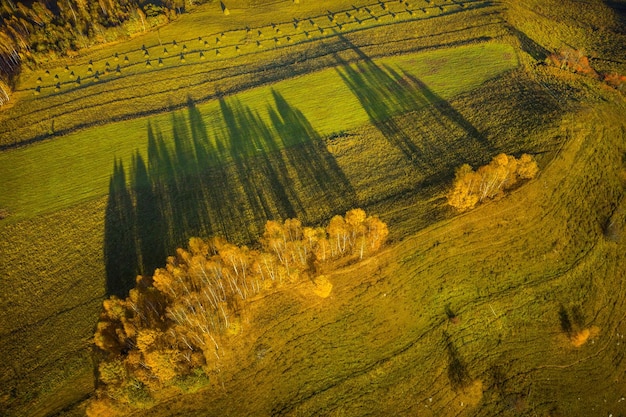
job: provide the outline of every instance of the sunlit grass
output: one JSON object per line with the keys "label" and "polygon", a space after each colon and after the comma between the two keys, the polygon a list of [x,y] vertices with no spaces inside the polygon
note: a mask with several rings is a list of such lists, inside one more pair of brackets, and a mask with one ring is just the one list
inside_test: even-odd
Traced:
{"label": "sunlit grass", "polygon": [[[167,114],[111,124],[78,132],[64,138],[6,152],[0,153],[0,174],[6,187],[0,198],[0,207],[8,209],[11,214],[9,220],[14,221],[69,206],[77,202],[103,195],[107,192],[108,181],[115,158],[120,158],[127,162],[137,149],[145,156],[146,146],[146,130],[148,121],[162,130],[166,138],[171,138],[171,116]],[[368,114],[359,101],[342,80],[336,68],[332,68],[312,74],[284,81],[238,94],[234,98],[258,114],[267,122],[272,90],[281,93],[290,104],[301,111],[318,133],[323,136],[352,129],[368,122]],[[421,80],[443,99],[448,99],[462,92],[471,90],[487,80],[515,67],[517,62],[514,50],[507,44],[487,43],[386,58],[373,61],[380,67],[388,66],[399,72],[404,71]],[[198,106],[208,130],[208,136],[219,141],[219,133],[225,128],[217,100]]]}
{"label": "sunlit grass", "polygon": [[[534,70],[523,66],[502,78],[491,79],[517,66],[518,50],[501,43],[486,43],[374,60],[379,67],[412,74],[453,107],[488,140],[494,151],[538,153],[544,164],[570,139],[579,147],[568,149],[534,181],[509,197],[452,220],[442,201],[446,180],[459,162],[484,163],[494,156],[479,149],[462,128],[433,105],[404,115],[397,109],[389,114],[401,129],[428,145],[427,163],[408,160],[370,121],[370,116],[333,68],[300,76],[286,71],[265,80],[262,72],[238,77],[227,71],[216,85],[247,88],[264,79],[269,85],[229,96],[256,112],[267,123],[272,87],[301,112],[321,135],[346,134],[324,142],[369,212],[388,220],[394,241],[413,236],[368,265],[328,277],[334,288],[324,304],[308,292],[293,299],[279,293],[271,302],[255,304],[259,314],[258,335],[274,341],[275,364],[292,357],[307,368],[269,368],[267,404],[283,393],[282,401],[317,379],[332,383],[326,394],[295,406],[303,415],[320,414],[319,408],[358,393],[367,401],[343,402],[348,414],[362,415],[363,403],[384,415],[396,406],[433,407],[440,415],[464,413],[445,376],[448,365],[440,334],[449,332],[473,378],[482,378],[492,414],[511,412],[509,398],[493,391],[492,367],[502,366],[514,394],[531,392],[527,404],[546,404],[558,397],[569,401],[558,410],[565,415],[595,415],[589,407],[605,392],[621,396],[612,380],[624,370],[597,355],[591,340],[577,351],[559,337],[558,304],[582,305],[589,320],[603,321],[599,340],[608,355],[621,355],[611,333],[624,333],[622,298],[623,246],[601,240],[602,225],[621,193],[614,170],[624,152],[623,131],[612,129],[623,119],[604,108],[598,118],[586,113],[572,113],[562,124],[554,113],[565,112],[534,79]],[[53,76],[69,77],[62,66],[51,66],[49,79],[42,73],[26,73],[17,96],[27,106],[10,108],[6,114],[33,116],[2,119],[4,144],[13,142],[10,132],[28,132],[16,139],[30,138],[54,130],[99,121],[103,125],[21,149],[0,153],[0,207],[10,214],[0,227],[2,339],[0,351],[8,364],[0,369],[0,403],[12,415],[50,415],[92,390],[88,380],[93,368],[86,351],[105,291],[105,275],[102,248],[107,186],[114,158],[122,158],[127,169],[136,148],[144,155],[148,119],[171,141],[171,114],[108,124],[112,116],[161,110],[216,93],[214,84],[206,80],[226,65],[253,68],[315,48],[333,47],[338,23],[355,39],[371,44],[376,56],[407,51],[386,40],[396,31],[407,31],[416,48],[436,48],[486,36],[498,38],[501,15],[476,21],[471,11],[440,18],[439,2],[449,11],[461,5],[432,0],[410,2],[415,15],[387,16],[376,2],[376,20],[362,8],[353,14],[364,23],[338,13],[334,23],[325,16],[327,2],[282,2],[249,10],[230,7],[230,22],[218,11],[186,15],[174,24],[115,45],[93,50],[67,63],[76,74],[86,75],[88,59],[101,72],[107,60],[114,69],[97,83],[90,81],[53,92]],[[224,391],[182,399],[180,407],[245,407],[249,398],[213,399]],[[231,392],[246,392],[246,382],[261,399],[259,381],[241,373],[243,363],[256,370],[261,363],[245,363],[255,356],[243,348],[235,371],[244,378]],[[211,138],[224,127],[217,101],[199,105]],[[132,62],[116,76],[113,53],[128,53]],[[163,43],[179,42],[178,53],[169,47],[160,67],[159,35]],[[582,85],[572,77],[558,81],[575,96]],[[302,350],[281,351],[278,347],[294,344],[295,333],[302,337]],[[314,15],[326,34],[310,29],[305,17]],[[450,323],[444,312],[449,303],[461,324]],[[336,65],[329,57],[320,55],[318,69]],[[218,59],[214,34],[232,29],[220,42]],[[586,136],[571,130],[605,125]],[[271,149],[261,146],[259,151],[246,148],[252,157],[265,155]],[[146,67],[141,45],[148,46],[152,68]],[[263,39],[245,32],[245,26],[262,29]],[[311,323],[320,320],[332,324],[312,332]],[[179,56],[183,43],[190,49],[183,65]],[[387,1],[387,8],[394,13],[405,5]],[[353,3],[339,0],[332,7],[349,9]],[[424,385],[425,376],[440,375],[435,382]],[[420,27],[401,23],[420,17]],[[364,350],[363,338],[349,335],[371,335]],[[302,18],[299,28],[293,27],[292,17]],[[37,84],[43,87],[38,97],[32,94]],[[258,336],[246,326],[244,336]],[[596,92],[591,82],[581,89]],[[305,317],[300,323],[286,314]],[[537,27],[526,21],[529,34]],[[271,45],[282,35],[279,49]],[[394,356],[397,347],[407,354]],[[197,49],[207,51],[202,61]],[[390,395],[381,399],[381,387]],[[242,40],[239,53],[233,47]],[[284,15],[275,11],[285,5]]]}
{"label": "sunlit grass", "polygon": [[[516,411],[541,415],[556,411],[573,416],[611,413],[620,407],[623,386],[614,382],[623,376],[622,344],[624,301],[624,244],[606,241],[599,225],[624,189],[619,170],[623,169],[624,133],[620,113],[604,106],[597,114],[578,112],[545,131],[545,139],[565,131],[571,138],[538,178],[502,200],[489,203],[469,213],[434,224],[390,247],[374,259],[326,275],[333,287],[328,298],[316,297],[311,283],[273,293],[271,299],[250,303],[244,332],[227,340],[222,350],[233,349],[220,361],[225,386],[169,400],[166,407],[152,409],[152,416],[168,415],[169,410],[199,415],[228,410],[238,415],[267,414],[279,409],[286,414],[316,415],[340,407],[344,415],[362,415],[364,407],[374,415],[401,410],[418,414],[427,408],[435,415],[446,415],[450,412],[495,415]],[[601,329],[583,345],[575,348],[560,328],[558,313],[561,306],[580,309],[584,326],[596,325]],[[597,183],[597,171],[603,170],[603,181]],[[266,384],[260,384],[253,376],[261,374]]]}

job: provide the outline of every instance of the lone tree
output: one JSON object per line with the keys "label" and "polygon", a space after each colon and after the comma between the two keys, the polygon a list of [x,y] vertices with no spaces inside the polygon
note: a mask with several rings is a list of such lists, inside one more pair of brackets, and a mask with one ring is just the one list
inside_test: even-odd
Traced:
{"label": "lone tree", "polygon": [[220,2],[221,9],[224,15],[228,16],[230,13],[230,12],[224,3],[225,2]]}

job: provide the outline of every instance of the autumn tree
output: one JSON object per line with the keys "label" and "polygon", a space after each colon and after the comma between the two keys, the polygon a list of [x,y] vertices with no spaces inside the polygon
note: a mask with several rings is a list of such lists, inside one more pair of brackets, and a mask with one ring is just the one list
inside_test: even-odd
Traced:
{"label": "autumn tree", "polygon": [[622,75],[614,72],[610,73],[604,75],[604,82],[614,88],[622,92],[622,93],[626,92],[626,75]]}
{"label": "autumn tree", "polygon": [[565,47],[547,57],[547,62],[562,69],[566,69],[570,71],[587,75],[598,78],[598,74],[590,65],[588,57],[585,54],[584,50],[577,50],[569,47]]}
{"label": "autumn tree", "polygon": [[0,79],[0,106],[7,104],[10,100],[10,96],[11,90],[8,84]]}
{"label": "autumn tree", "polygon": [[475,171],[467,163],[457,169],[452,186],[447,196],[448,204],[460,211],[464,211],[474,208],[478,203],[501,196],[505,191],[514,187],[521,181],[532,179],[537,175],[539,169],[536,162],[532,156],[524,153],[519,159],[503,153],[495,156],[489,164],[480,167]]}
{"label": "autumn tree", "polygon": [[125,299],[112,297],[103,303],[103,311],[97,325],[94,342],[102,357],[99,367],[99,396],[90,410],[101,410],[113,407],[109,399],[114,398],[120,404],[149,404],[152,393],[198,374],[210,373],[220,358],[225,335],[240,319],[247,300],[264,291],[296,280],[305,275],[314,280],[318,263],[326,264],[343,257],[361,258],[380,249],[388,234],[387,226],[378,217],[368,216],[362,209],[354,209],[342,216],[335,216],[326,229],[319,227],[304,227],[298,219],[288,219],[283,222],[268,221],[258,249],[234,245],[220,238],[203,239],[191,238],[186,249],[179,248],[174,256],[170,256],[163,268],[157,268],[152,276],[137,278],[136,285]]}
{"label": "autumn tree", "polygon": [[478,203],[479,199],[477,188],[480,181],[479,174],[475,173],[471,166],[467,164],[464,164],[456,170],[455,177],[452,188],[447,195],[448,204],[454,207],[460,211],[464,211],[472,208]]}

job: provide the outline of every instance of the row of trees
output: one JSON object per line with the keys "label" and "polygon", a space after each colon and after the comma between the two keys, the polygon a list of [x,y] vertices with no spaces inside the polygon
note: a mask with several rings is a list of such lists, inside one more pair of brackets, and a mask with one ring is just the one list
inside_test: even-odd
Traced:
{"label": "row of trees", "polygon": [[488,165],[481,166],[475,172],[470,165],[466,164],[457,169],[453,185],[447,196],[448,204],[460,211],[472,209],[479,203],[487,199],[492,199],[502,195],[505,191],[514,187],[521,181],[534,178],[539,170],[536,162],[532,156],[524,153],[519,159],[503,153],[494,157]]}
{"label": "row of trees", "polygon": [[99,398],[90,408],[92,416],[106,408],[112,410],[125,404],[135,406],[149,405],[153,394],[165,386],[175,386],[189,379],[205,377],[220,358],[223,337],[226,332],[237,327],[247,299],[271,288],[306,277],[313,279],[323,269],[330,268],[332,261],[340,259],[360,259],[378,250],[385,241],[388,234],[387,226],[377,217],[367,216],[362,209],[354,209],[342,216],[334,216],[326,228],[303,227],[298,219],[289,219],[283,222],[268,221],[258,249],[234,245],[220,238],[204,239],[190,238],[188,249],[178,249],[176,255],[168,258],[165,268],[157,269],[152,277],[138,276],[135,289],[130,290],[127,299],[112,297],[104,302],[104,308],[93,340],[103,356],[99,366]]}

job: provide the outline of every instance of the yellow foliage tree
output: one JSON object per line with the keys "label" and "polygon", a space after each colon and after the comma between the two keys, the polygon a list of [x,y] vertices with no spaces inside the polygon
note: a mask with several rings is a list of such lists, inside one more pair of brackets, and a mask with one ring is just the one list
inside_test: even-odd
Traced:
{"label": "yellow foliage tree", "polygon": [[539,170],[536,162],[532,156],[527,154],[522,154],[518,162],[517,173],[520,179],[530,179],[535,178]]}
{"label": "yellow foliage tree", "polygon": [[473,208],[479,201],[479,195],[477,191],[481,181],[480,176],[474,172],[470,165],[465,164],[456,170],[455,179],[451,190],[448,194],[448,203],[460,211],[464,211]]}
{"label": "yellow foliage tree", "polygon": [[332,257],[339,257],[343,255],[348,248],[348,244],[350,236],[350,231],[343,216],[335,215],[331,220],[327,228],[328,236],[329,234],[330,252]]}
{"label": "yellow foliage tree", "polygon": [[369,217],[364,221],[367,231],[367,241],[369,245],[368,252],[372,253],[379,250],[385,242],[389,234],[389,231],[386,223],[385,223],[377,217]]}
{"label": "yellow foliage tree", "polygon": [[519,159],[503,153],[495,156],[489,164],[480,167],[475,171],[467,163],[457,169],[452,186],[447,196],[448,204],[460,211],[465,211],[473,208],[479,203],[487,199],[491,199],[501,196],[507,190],[517,185],[520,180],[528,180],[534,178],[539,170],[536,162],[532,156],[524,153]]}
{"label": "yellow foliage tree", "polygon": [[[307,274],[314,282],[318,264],[328,262],[343,256],[357,256],[361,258],[379,249],[388,235],[387,225],[378,218],[369,216],[361,209],[354,209],[342,216],[334,216],[326,229],[305,227],[296,219],[267,222],[259,250],[232,244],[218,238],[207,239],[191,238],[187,249],[178,248],[175,255],[168,258],[165,267],[156,269],[152,277],[138,277],[136,286],[124,300],[113,298],[107,299],[93,340],[105,357],[99,367],[101,384],[99,398],[114,398],[123,403],[132,404],[134,400],[145,404],[147,394],[166,386],[171,386],[200,369],[210,370],[213,363],[220,358],[220,346],[223,340],[241,320],[242,307],[247,299],[271,287]],[[330,287],[319,279],[318,286],[326,296]],[[108,403],[104,400],[97,407],[106,407]]]}

